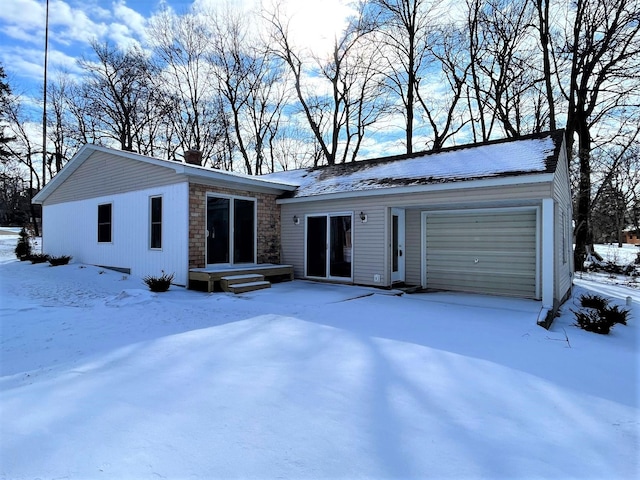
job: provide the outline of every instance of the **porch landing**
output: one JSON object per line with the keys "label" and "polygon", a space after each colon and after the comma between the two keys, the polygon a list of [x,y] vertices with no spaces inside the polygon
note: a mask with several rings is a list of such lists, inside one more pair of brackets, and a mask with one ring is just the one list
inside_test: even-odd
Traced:
{"label": "porch landing", "polygon": [[229,265],[189,269],[189,289],[204,290],[208,292],[227,290],[221,282],[223,278],[233,277],[247,275],[259,275],[271,281],[293,280],[293,265],[261,264],[250,264],[246,265]]}

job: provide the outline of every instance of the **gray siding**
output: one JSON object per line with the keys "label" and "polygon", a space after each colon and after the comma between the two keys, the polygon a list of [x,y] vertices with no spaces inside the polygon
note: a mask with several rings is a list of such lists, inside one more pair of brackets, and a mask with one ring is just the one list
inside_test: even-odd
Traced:
{"label": "gray siding", "polygon": [[410,285],[421,285],[421,238],[422,234],[421,229],[421,211],[416,209],[406,211],[405,249],[406,253],[405,265],[406,271],[406,283]]}
{"label": "gray siding", "polygon": [[565,149],[561,149],[557,167],[554,177],[553,188],[553,197],[556,204],[555,213],[555,248],[554,289],[554,298],[562,301],[570,290],[572,285],[573,264],[572,249],[573,242],[572,221],[572,207],[570,183],[568,173],[568,162]]}
{"label": "gray siding", "polygon": [[[349,201],[341,200],[317,202],[302,204],[285,204],[281,206],[282,256],[282,262],[286,264],[293,264],[295,277],[304,278],[305,224],[305,215],[312,214],[344,213],[349,212],[353,213],[353,282],[359,284],[388,285],[388,274],[385,269],[387,254],[384,241],[385,235],[386,208],[370,198],[363,201],[353,200]],[[362,223],[359,217],[361,211],[367,214],[367,223]],[[373,281],[376,274],[382,275],[379,283]],[[300,219],[299,225],[294,224],[293,219],[294,215]]]}
{"label": "gray siding", "polygon": [[129,192],[143,189],[184,182],[185,180],[176,174],[172,169],[158,166],[138,161],[134,161],[104,152],[95,152],[53,192],[45,202],[45,205],[49,205]]}
{"label": "gray siding", "polygon": [[[389,234],[389,209],[393,207],[406,208],[406,283],[417,285],[421,284],[421,239],[420,212],[446,209],[483,208],[519,205],[539,205],[541,198],[550,198],[552,193],[551,182],[517,185],[506,185],[494,187],[478,187],[470,189],[460,188],[418,193],[372,196],[358,196],[346,199],[318,200],[285,203],[281,204],[282,224],[282,262],[294,265],[295,277],[304,278],[304,249],[305,215],[315,213],[354,212],[353,268],[354,272],[353,283],[380,286],[390,286]],[[361,223],[358,216],[361,211],[368,215],[367,223]],[[381,283],[373,282],[376,274],[381,275]],[[293,219],[294,215],[300,219],[300,223],[294,226]]]}

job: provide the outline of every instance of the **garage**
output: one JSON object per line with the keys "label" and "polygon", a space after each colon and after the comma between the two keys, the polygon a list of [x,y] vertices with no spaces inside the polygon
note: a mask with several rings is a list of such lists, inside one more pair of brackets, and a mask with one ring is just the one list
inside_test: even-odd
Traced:
{"label": "garage", "polygon": [[422,217],[424,245],[424,286],[433,289],[535,298],[540,296],[537,287],[537,208],[512,208],[489,210],[469,210],[450,212],[423,212]]}

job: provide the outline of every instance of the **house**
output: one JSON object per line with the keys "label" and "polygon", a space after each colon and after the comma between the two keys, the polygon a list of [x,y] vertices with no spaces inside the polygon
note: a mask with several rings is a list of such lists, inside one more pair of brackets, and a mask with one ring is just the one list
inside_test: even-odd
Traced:
{"label": "house", "polygon": [[516,296],[540,300],[548,311],[568,297],[572,279],[571,198],[563,130],[522,137],[352,163],[251,176],[203,168],[187,154],[185,163],[167,161],[91,145],[86,145],[33,200],[43,206],[43,244],[47,254],[71,254],[81,262],[118,268],[138,275],[175,271],[175,283],[184,284],[201,279],[218,266],[242,274],[242,267],[289,265],[297,278],[386,287],[402,284],[426,288]]}
{"label": "house", "polygon": [[636,230],[631,228],[628,228],[622,232],[622,243],[624,243],[636,245],[640,245],[640,230]]}

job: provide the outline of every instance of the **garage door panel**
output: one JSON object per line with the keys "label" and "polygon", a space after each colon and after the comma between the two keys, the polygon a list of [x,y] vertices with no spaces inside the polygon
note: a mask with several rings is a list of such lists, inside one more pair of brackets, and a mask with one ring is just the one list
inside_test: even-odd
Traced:
{"label": "garage door panel", "polygon": [[427,287],[448,290],[521,296],[534,298],[536,291],[536,210],[527,210],[453,214],[426,214],[426,265]]}
{"label": "garage door panel", "polygon": [[439,279],[444,281],[433,280],[429,282],[429,288],[455,291],[476,293],[495,294],[524,297],[530,297],[531,287],[531,282],[535,280],[534,278],[521,278],[505,275],[494,275],[490,284],[487,283],[487,274],[481,274],[474,275],[470,274],[464,275],[456,274],[449,278],[443,277]]}
{"label": "garage door panel", "polygon": [[519,268],[530,268],[535,273],[536,260],[523,255],[519,256],[512,256],[507,258],[503,255],[497,254],[493,256],[484,256],[476,263],[476,258],[472,255],[467,254],[455,256],[444,255],[440,257],[431,259],[427,261],[427,266],[430,272],[434,268],[446,269],[449,268],[456,268],[466,270],[472,269],[477,270],[485,269],[503,271],[509,271],[512,264],[517,264]]}

